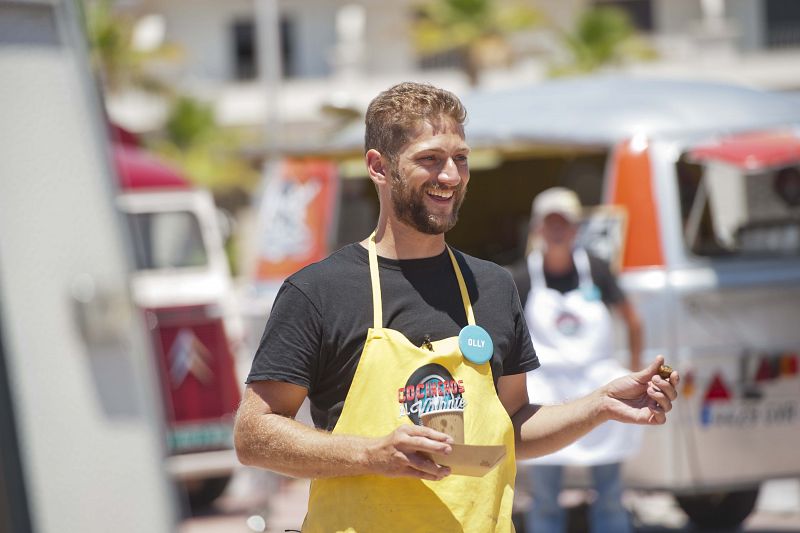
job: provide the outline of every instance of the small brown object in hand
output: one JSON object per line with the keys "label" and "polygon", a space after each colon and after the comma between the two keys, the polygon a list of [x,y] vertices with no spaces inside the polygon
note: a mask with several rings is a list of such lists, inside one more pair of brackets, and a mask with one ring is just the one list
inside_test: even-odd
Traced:
{"label": "small brown object in hand", "polygon": [[669,379],[670,376],[673,371],[672,367],[668,365],[661,365],[659,368],[659,374],[662,379]]}

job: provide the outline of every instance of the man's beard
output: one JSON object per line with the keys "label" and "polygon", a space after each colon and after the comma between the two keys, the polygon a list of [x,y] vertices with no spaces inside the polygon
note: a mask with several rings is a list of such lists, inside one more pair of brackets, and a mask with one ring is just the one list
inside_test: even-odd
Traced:
{"label": "man's beard", "polygon": [[440,215],[429,212],[424,204],[425,191],[427,183],[414,190],[409,187],[407,180],[402,177],[397,170],[392,170],[391,175],[391,198],[396,216],[403,222],[423,233],[434,235],[445,233],[454,227],[458,219],[458,212],[465,196],[466,186],[453,188],[453,206],[449,215]]}

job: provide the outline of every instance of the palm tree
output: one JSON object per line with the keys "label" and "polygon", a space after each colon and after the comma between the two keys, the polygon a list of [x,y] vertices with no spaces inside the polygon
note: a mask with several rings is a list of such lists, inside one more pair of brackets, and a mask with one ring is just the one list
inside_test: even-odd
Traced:
{"label": "palm tree", "polygon": [[511,54],[507,39],[514,32],[540,24],[542,20],[540,12],[533,7],[530,1],[520,0],[423,0],[417,7],[417,14],[414,25],[414,31],[417,48],[423,56],[455,51],[461,54],[463,67],[471,84],[476,85],[481,70],[487,66],[511,63]]}
{"label": "palm tree", "polygon": [[[256,143],[256,138],[246,139],[247,132],[221,128],[216,122],[211,105],[183,94],[175,99],[165,125],[164,136],[151,142],[153,149],[167,159],[180,166],[191,178],[194,183],[211,189],[219,201],[246,196],[254,191],[260,179],[260,174],[239,153],[243,145]],[[239,204],[227,207],[238,208]]]}
{"label": "palm tree", "polygon": [[240,155],[241,147],[245,142],[252,144],[257,140],[245,138],[245,133],[222,128],[217,124],[211,105],[181,93],[159,78],[149,73],[148,67],[153,61],[177,59],[181,53],[174,45],[164,44],[154,50],[140,51],[133,46],[133,36],[136,19],[114,9],[111,0],[86,0],[85,7],[86,28],[92,60],[106,92],[117,93],[130,90],[154,93],[168,104],[170,109],[161,133],[147,135],[143,140],[153,150],[182,169],[194,183],[211,189],[217,201],[233,209],[240,206],[257,186],[260,174]]}
{"label": "palm tree", "polygon": [[551,75],[556,76],[587,73],[611,65],[620,65],[631,60],[640,60],[653,59],[656,55],[654,50],[637,35],[635,28],[626,12],[614,7],[597,7],[586,10],[579,18],[573,32],[558,31],[562,42],[568,53],[568,61],[551,65]]}
{"label": "palm tree", "polygon": [[116,92],[132,88],[143,90],[169,96],[173,94],[172,88],[162,80],[148,72],[147,65],[158,60],[178,61],[182,51],[172,44],[163,44],[152,50],[137,50],[133,44],[134,29],[137,21],[134,17],[126,15],[114,10],[111,0],[86,0],[83,5],[86,32],[89,43],[92,63],[106,90],[110,92]]}

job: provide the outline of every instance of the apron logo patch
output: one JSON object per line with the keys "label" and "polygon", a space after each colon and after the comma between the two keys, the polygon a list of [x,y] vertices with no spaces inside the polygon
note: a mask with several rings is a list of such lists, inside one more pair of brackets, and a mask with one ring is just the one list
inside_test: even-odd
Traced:
{"label": "apron logo patch", "polygon": [[567,311],[562,311],[556,319],[555,324],[556,328],[562,335],[572,337],[570,336],[575,336],[580,332],[582,324],[579,318],[574,314]]}
{"label": "apron logo patch", "polygon": [[464,389],[463,380],[455,380],[446,368],[438,364],[427,364],[414,371],[407,381],[406,386],[398,389],[397,393],[400,406],[399,417],[408,416],[415,425],[421,425],[420,415],[429,412],[447,409],[464,409],[466,403],[463,397]]}

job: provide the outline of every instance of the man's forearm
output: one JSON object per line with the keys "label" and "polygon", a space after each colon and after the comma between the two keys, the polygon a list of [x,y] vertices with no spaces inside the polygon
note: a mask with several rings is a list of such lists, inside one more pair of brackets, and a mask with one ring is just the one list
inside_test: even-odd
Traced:
{"label": "man's forearm", "polygon": [[603,397],[598,391],[589,395],[565,404],[541,406],[537,405],[524,405],[512,418],[515,434],[516,455],[518,459],[538,457],[552,453],[574,442],[607,419],[602,410]]}
{"label": "man's forearm", "polygon": [[276,414],[241,416],[237,418],[234,433],[238,458],[243,464],[264,468],[295,477],[314,478],[369,474],[368,463],[370,439],[352,436],[339,436],[311,428],[293,419]]}

